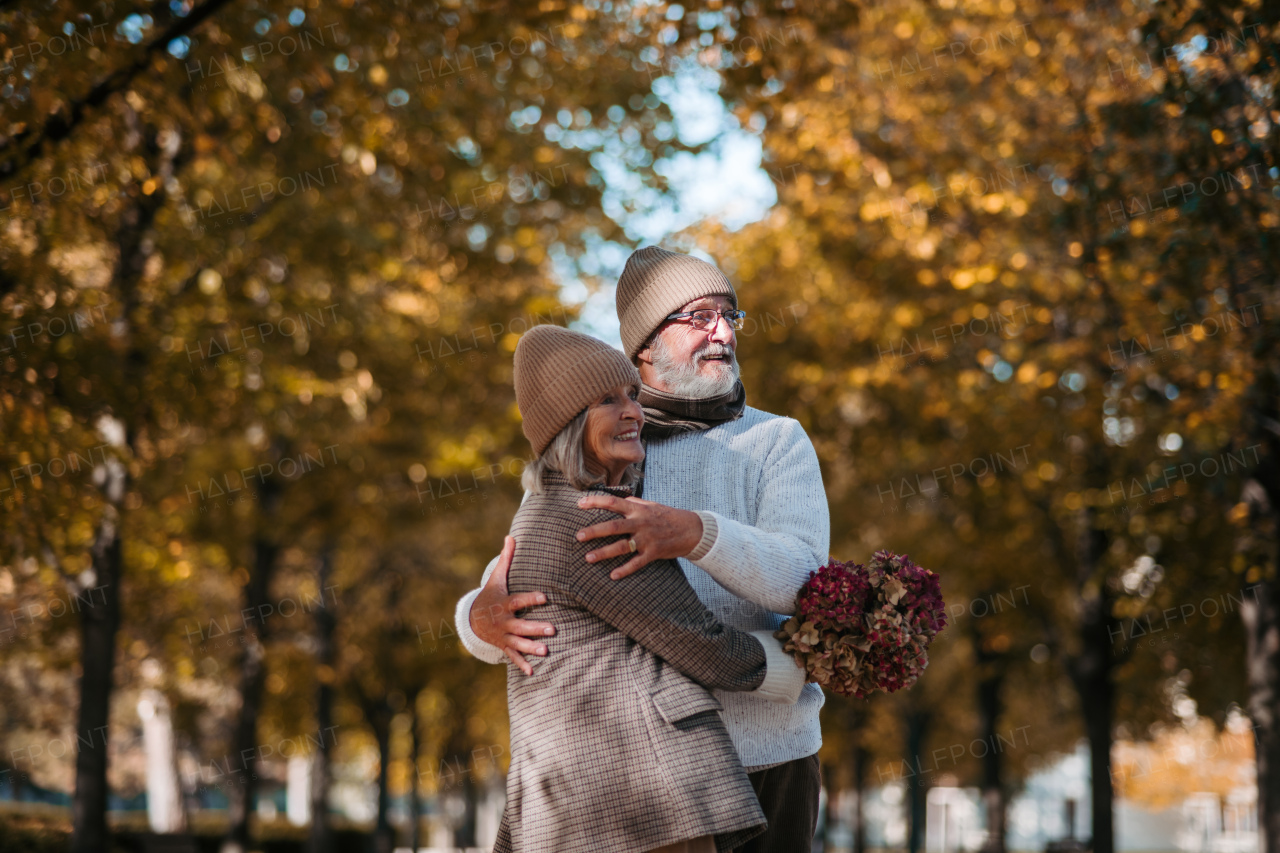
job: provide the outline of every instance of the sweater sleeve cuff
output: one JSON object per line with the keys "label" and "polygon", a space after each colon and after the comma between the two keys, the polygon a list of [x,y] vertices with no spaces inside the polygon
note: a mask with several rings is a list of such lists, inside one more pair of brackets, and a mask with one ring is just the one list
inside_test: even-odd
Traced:
{"label": "sweater sleeve cuff", "polygon": [[714,513],[706,511],[698,511],[697,513],[702,523],[702,536],[699,542],[685,558],[693,562],[700,560],[708,554],[715,545],[719,532],[718,522]]}
{"label": "sweater sleeve cuff", "polygon": [[493,646],[480,639],[471,628],[470,615],[473,604],[483,587],[473,590],[462,597],[458,603],[455,613],[455,623],[459,638],[465,648],[475,657],[489,664],[498,664],[506,660],[506,655],[499,647]]}
{"label": "sweater sleeve cuff", "polygon": [[756,631],[750,632],[761,644],[764,650],[767,668],[764,681],[754,692],[770,702],[780,704],[794,704],[799,698],[806,681],[805,671],[797,665],[792,656],[783,650],[781,642],[773,637],[772,631]]}

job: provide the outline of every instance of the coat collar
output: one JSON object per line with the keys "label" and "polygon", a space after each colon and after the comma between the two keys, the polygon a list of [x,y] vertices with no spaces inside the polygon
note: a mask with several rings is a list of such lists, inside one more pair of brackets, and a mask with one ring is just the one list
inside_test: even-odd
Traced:
{"label": "coat collar", "polygon": [[[629,485],[609,486],[598,484],[590,487],[584,491],[595,492],[601,492],[624,498],[634,495],[635,491],[634,484]],[[569,483],[567,478],[559,471],[549,469],[544,472],[544,483],[548,486],[569,489],[573,488]]]}

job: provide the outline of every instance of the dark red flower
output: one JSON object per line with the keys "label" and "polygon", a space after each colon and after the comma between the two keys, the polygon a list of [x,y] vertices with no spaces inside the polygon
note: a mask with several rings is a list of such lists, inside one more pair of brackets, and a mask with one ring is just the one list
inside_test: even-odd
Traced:
{"label": "dark red flower", "polygon": [[[774,634],[805,668],[810,679],[840,694],[861,698],[877,690],[892,692],[913,685],[928,663],[927,650],[934,637],[947,625],[938,576],[914,563],[908,557],[882,550],[875,553],[868,566],[832,560],[811,575],[796,596],[796,613]],[[835,655],[827,649],[848,650]]]}

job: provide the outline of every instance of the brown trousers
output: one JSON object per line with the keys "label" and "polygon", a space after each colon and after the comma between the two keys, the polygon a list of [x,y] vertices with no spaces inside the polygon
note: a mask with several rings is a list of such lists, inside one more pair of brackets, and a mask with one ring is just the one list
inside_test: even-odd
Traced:
{"label": "brown trousers", "polygon": [[818,819],[821,779],[819,760],[816,754],[748,775],[768,821],[768,830],[737,849],[733,853],[810,853]]}

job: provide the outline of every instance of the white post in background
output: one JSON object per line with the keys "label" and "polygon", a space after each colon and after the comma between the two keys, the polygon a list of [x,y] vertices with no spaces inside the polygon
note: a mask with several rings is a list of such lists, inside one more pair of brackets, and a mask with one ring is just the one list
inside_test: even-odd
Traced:
{"label": "white post in background", "polygon": [[310,787],[312,762],[309,756],[295,755],[288,760],[287,771],[286,804],[286,814],[290,823],[295,826],[304,826],[310,822]]}
{"label": "white post in background", "polygon": [[476,842],[481,848],[490,849],[494,846],[506,800],[504,779],[495,772],[483,787],[483,795],[478,803],[476,819]]}
{"label": "white post in background", "polygon": [[186,831],[186,819],[178,777],[174,735],[169,705],[163,694],[153,688],[142,691],[137,710],[143,725],[148,819],[151,830],[156,833],[177,833]]}

